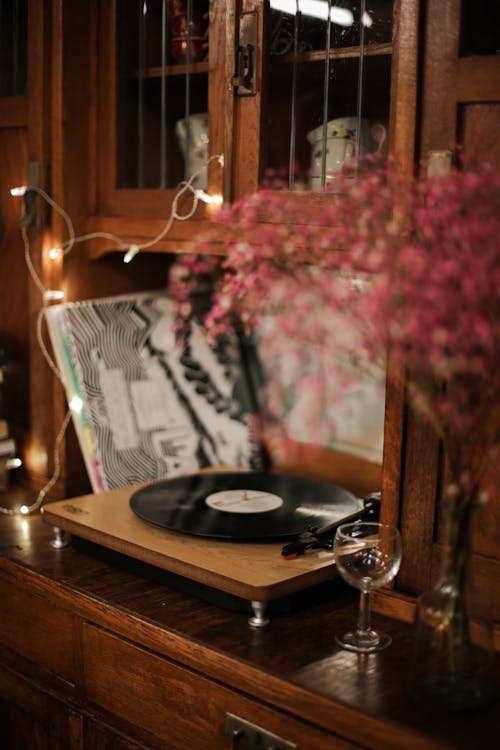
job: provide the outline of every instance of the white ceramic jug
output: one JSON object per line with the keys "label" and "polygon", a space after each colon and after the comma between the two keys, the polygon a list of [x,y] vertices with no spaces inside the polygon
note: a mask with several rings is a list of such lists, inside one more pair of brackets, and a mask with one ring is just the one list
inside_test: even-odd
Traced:
{"label": "white ceramic jug", "polygon": [[190,115],[189,118],[177,120],[175,127],[175,132],[178,142],[187,164],[187,175],[188,179],[194,172],[200,171],[200,173],[193,183],[193,186],[202,189],[206,189],[207,183],[207,171],[206,164],[208,156],[208,146],[209,142],[208,131],[208,114],[204,112]]}
{"label": "white ceramic jug", "polygon": [[335,178],[350,161],[364,154],[380,152],[386,140],[386,128],[381,124],[371,124],[365,119],[361,119],[359,142],[358,149],[358,118],[354,116],[335,118],[327,123],[326,134],[326,140],[324,136],[324,129],[322,125],[307,133],[307,138],[311,146],[310,179],[310,189],[314,191],[322,190],[322,171],[323,153],[326,148],[325,172],[326,185],[334,185]]}

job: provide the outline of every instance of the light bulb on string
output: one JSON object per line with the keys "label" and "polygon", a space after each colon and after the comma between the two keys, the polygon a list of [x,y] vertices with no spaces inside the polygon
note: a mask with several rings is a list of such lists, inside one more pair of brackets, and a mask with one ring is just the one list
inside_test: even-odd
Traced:
{"label": "light bulb on string", "polygon": [[139,251],[139,246],[136,244],[132,244],[129,248],[128,252],[124,255],[123,262],[126,264],[130,263],[137,254]]}
{"label": "light bulb on string", "polygon": [[201,189],[197,189],[195,192],[195,196],[200,200],[209,205],[221,205],[223,202],[223,197],[219,194],[211,195],[205,191]]}
{"label": "light bulb on string", "polygon": [[[129,264],[137,254],[141,251],[157,244],[168,234],[175,220],[180,221],[186,221],[194,216],[200,200],[208,204],[219,205],[223,204],[223,196],[219,194],[211,195],[205,191],[194,187],[194,184],[201,174],[212,161],[216,160],[220,167],[224,166],[224,154],[217,154],[209,157],[203,167],[193,173],[187,181],[181,183],[172,201],[171,213],[162,231],[155,237],[149,241],[140,245],[134,244],[130,245],[128,250],[123,259],[124,263]],[[191,208],[184,214],[180,213],[178,209],[180,199],[187,193],[191,193],[194,199]]]}
{"label": "light bulb on string", "polygon": [[79,397],[75,395],[71,399],[69,403],[69,408],[70,406],[71,411],[78,413],[78,414],[82,412],[83,407],[83,403],[80,397]]}
{"label": "light bulb on string", "polygon": [[61,290],[46,289],[43,293],[43,298],[44,302],[59,301],[64,298],[64,292]]}
{"label": "light bulb on string", "polygon": [[5,467],[8,471],[19,468],[22,466],[22,460],[18,457],[11,457],[6,460]]}

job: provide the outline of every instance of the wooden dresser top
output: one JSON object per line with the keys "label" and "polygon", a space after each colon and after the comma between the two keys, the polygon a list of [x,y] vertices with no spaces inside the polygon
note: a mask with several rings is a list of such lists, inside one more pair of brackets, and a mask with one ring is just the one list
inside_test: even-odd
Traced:
{"label": "wooden dresser top", "polygon": [[[355,623],[357,608],[356,593],[332,580],[330,594],[303,607],[293,605],[292,611],[274,614],[268,627],[253,629],[248,626],[248,613],[233,611],[154,580],[146,575],[126,568],[120,558],[106,559],[73,545],[58,550],[51,547],[52,528],[37,515],[26,517],[0,517],[0,577],[15,587],[27,589],[112,632],[265,703],[366,748],[426,750],[494,747],[500,735],[500,715],[497,705],[469,716],[441,714],[410,702],[404,693],[413,631],[409,625],[373,614],[373,622],[393,635],[393,644],[383,652],[364,656],[340,650],[335,644],[334,633]],[[495,672],[500,675],[499,657]]]}

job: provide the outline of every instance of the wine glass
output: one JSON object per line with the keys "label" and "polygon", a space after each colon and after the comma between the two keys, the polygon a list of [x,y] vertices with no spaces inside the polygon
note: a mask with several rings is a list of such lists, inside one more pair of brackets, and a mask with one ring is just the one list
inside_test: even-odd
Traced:
{"label": "wine glass", "polygon": [[392,579],[399,569],[402,553],[401,536],[395,527],[375,522],[355,522],[343,524],[337,529],[334,541],[335,560],[338,571],[347,582],[360,590],[360,597],[357,629],[335,636],[337,643],[346,649],[358,652],[369,652],[381,650],[389,645],[392,640],[387,634],[374,631],[371,627],[370,600],[370,591],[383,585]]}

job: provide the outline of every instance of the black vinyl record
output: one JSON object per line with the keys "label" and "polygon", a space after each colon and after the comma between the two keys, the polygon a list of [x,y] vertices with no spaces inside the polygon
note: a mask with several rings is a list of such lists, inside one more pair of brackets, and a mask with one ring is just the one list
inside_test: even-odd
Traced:
{"label": "black vinyl record", "polygon": [[338,522],[359,510],[360,504],[352,494],[332,483],[302,477],[258,472],[220,472],[207,474],[194,474],[156,482],[135,492],[130,499],[130,507],[137,516],[146,521],[171,530],[193,535],[237,541],[265,541],[295,536],[312,527],[320,528]]}

